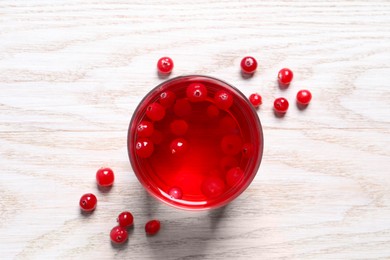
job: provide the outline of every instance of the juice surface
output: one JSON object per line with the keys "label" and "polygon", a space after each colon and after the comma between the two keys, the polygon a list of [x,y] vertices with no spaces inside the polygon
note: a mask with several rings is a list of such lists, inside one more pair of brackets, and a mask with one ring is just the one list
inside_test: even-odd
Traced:
{"label": "juice surface", "polygon": [[[262,135],[260,123],[255,112],[241,93],[225,83],[211,78],[194,76],[178,78],[161,85],[151,92],[141,103],[132,119],[129,131],[129,155],[136,175],[148,191],[157,198],[173,206],[189,209],[204,209],[221,206],[235,198],[249,185],[257,171],[262,156]],[[206,91],[188,93],[190,84],[200,84],[205,87]],[[231,105],[226,105],[217,97],[221,92],[227,94],[232,100]],[[148,132],[146,137],[142,131],[138,131],[145,122],[153,125],[153,131]],[[148,153],[143,153],[143,144],[147,144]],[[166,94],[170,94],[172,99],[166,102]],[[207,94],[200,100],[196,99],[198,95]],[[195,100],[191,95],[195,93]]]}

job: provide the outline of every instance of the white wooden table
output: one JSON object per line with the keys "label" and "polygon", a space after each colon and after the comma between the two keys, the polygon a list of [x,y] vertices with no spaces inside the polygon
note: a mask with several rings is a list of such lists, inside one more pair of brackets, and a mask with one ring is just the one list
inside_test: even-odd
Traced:
{"label": "white wooden table", "polygon": [[[327,259],[390,259],[390,23],[390,2],[320,1],[278,2],[242,1],[13,1],[0,1],[0,254],[2,259]],[[135,177],[127,157],[126,138],[129,121],[137,104],[150,89],[163,81],[156,74],[156,60],[166,54],[175,60],[175,69],[170,77],[191,74],[203,74],[217,77],[234,85],[247,95],[257,91],[263,95],[264,103],[258,112],[264,128],[265,147],[263,160],[258,174],[248,190],[226,208],[203,212],[186,212],[163,205],[147,195]],[[123,210],[131,210],[136,219],[128,244],[118,247],[111,246],[108,233],[115,224],[115,217]],[[94,181],[96,169],[104,165],[112,167],[116,174],[115,186],[108,192],[99,192]],[[99,198],[98,208],[90,217],[79,214],[78,199],[85,192],[94,192]],[[241,78],[238,64],[244,55],[254,55],[260,63],[257,73],[250,79]],[[295,73],[294,81],[287,90],[277,88],[276,77],[279,68],[290,67]],[[299,110],[294,103],[295,93],[302,88],[309,88],[313,94],[313,101],[306,110]],[[273,100],[281,95],[287,97],[292,105],[284,118],[275,118],[272,108]],[[150,218],[159,218],[164,226],[156,237],[145,237],[143,226]]]}

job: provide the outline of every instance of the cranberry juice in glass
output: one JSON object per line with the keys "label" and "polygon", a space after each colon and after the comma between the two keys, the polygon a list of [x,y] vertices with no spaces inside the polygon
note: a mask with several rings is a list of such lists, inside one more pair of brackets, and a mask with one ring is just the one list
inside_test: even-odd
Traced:
{"label": "cranberry juice in glass", "polygon": [[210,209],[225,205],[242,193],[249,185],[255,176],[259,167],[263,150],[263,137],[262,128],[256,112],[242,93],[230,85],[215,78],[204,76],[183,76],[168,80],[153,89],[141,102],[134,113],[128,130],[128,149],[130,161],[137,178],[149,193],[161,201],[178,208],[193,210]]}

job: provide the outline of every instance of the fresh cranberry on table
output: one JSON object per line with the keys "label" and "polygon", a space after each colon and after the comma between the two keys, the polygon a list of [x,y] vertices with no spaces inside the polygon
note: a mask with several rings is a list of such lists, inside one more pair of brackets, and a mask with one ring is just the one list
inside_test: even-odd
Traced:
{"label": "fresh cranberry on table", "polygon": [[91,193],[88,193],[81,196],[79,203],[81,209],[86,212],[90,212],[94,210],[96,208],[97,204],[97,199],[95,195]]}

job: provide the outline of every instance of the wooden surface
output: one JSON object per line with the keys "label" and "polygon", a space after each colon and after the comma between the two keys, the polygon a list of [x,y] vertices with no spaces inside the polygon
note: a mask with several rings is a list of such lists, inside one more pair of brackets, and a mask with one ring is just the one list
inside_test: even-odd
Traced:
{"label": "wooden surface", "polygon": [[[390,259],[390,95],[389,86],[390,64],[390,2],[320,1],[274,2],[252,1],[0,1],[0,254],[2,259],[320,259]],[[186,212],[163,205],[146,194],[134,175],[127,156],[126,139],[128,124],[136,105],[149,90],[164,80],[157,76],[155,67],[158,57],[170,55],[176,63],[171,77],[189,74],[203,74],[217,77],[234,85],[247,95],[253,92],[261,93],[265,102],[258,112],[263,125],[265,142],[264,157],[258,174],[248,190],[226,208],[207,212]],[[121,247],[111,246],[108,233],[115,224],[116,215],[124,209],[134,212],[135,224],[128,243]],[[95,185],[95,171],[103,165],[111,166],[116,174],[115,186],[108,192],[100,192]],[[98,208],[90,217],[80,214],[78,200],[85,192],[94,192],[99,198]],[[259,69],[253,78],[243,79],[239,72],[239,62],[244,55],[253,55],[259,60]],[[290,67],[295,73],[295,79],[287,90],[277,88],[276,75],[281,67]],[[305,110],[299,110],[294,103],[295,93],[302,88],[309,88],[313,94],[312,104]],[[276,118],[272,109],[273,99],[285,95],[292,105],[284,118]],[[146,237],[143,230],[144,223],[151,218],[161,219],[163,228],[156,237]]]}

